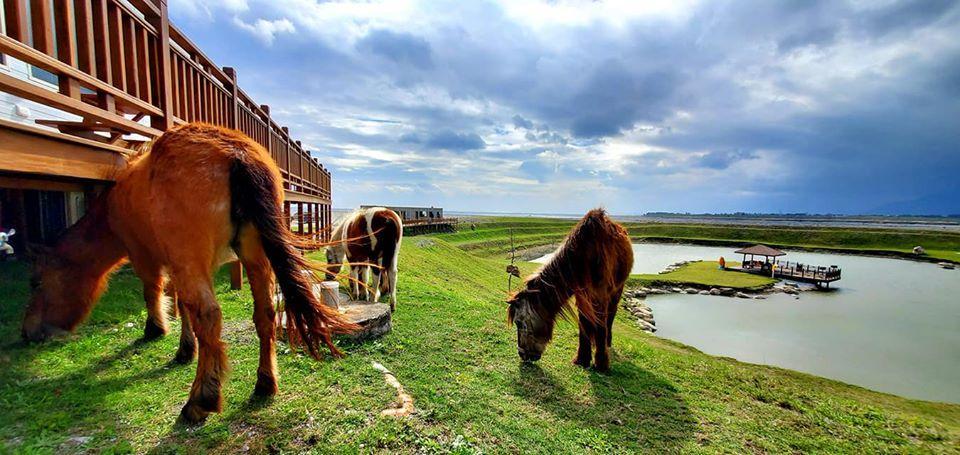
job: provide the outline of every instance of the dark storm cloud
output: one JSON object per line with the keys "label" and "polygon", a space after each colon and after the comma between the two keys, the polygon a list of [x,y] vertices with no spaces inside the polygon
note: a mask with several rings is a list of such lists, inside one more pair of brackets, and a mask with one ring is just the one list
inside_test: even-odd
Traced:
{"label": "dark storm cloud", "polygon": [[433,148],[454,151],[464,151],[484,148],[486,144],[482,138],[476,133],[459,133],[451,131],[441,131],[431,135],[426,139],[425,144],[428,148]]}
{"label": "dark storm cloud", "polygon": [[723,151],[712,151],[703,155],[697,160],[696,165],[702,167],[720,170],[728,168],[733,164],[743,160],[756,159],[757,155],[754,151],[742,150],[727,150]]}
{"label": "dark storm cloud", "polygon": [[412,66],[422,69],[426,69],[432,66],[431,45],[424,39],[409,33],[396,32],[389,30],[378,29],[371,32],[357,43],[357,47],[398,63]]}
{"label": "dark storm cloud", "polygon": [[518,114],[515,114],[512,119],[514,126],[518,128],[529,129],[533,129],[534,125],[532,121],[526,119]]}

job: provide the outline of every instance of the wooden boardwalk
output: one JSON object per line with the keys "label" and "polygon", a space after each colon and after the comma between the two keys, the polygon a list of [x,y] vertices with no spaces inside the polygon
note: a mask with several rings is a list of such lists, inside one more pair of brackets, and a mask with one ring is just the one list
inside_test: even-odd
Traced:
{"label": "wooden boardwalk", "polygon": [[842,271],[839,267],[833,266],[820,266],[784,261],[771,262],[755,261],[748,261],[743,263],[741,267],[733,270],[784,279],[813,283],[821,287],[829,287],[830,283],[841,279]]}

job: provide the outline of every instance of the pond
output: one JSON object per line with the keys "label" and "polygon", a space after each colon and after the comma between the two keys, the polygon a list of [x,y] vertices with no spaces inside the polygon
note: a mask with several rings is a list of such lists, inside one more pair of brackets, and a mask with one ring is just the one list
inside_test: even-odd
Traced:
{"label": "pond", "polygon": [[[676,294],[648,297],[647,303],[653,311],[658,329],[657,335],[693,346],[709,354],[732,357],[742,361],[780,366],[911,398],[960,403],[960,271],[942,269],[933,264],[894,259],[788,251],[787,259],[812,264],[841,266],[844,278],[833,284],[837,289],[827,292],[805,292],[797,299],[790,295],[776,294],[765,300],[750,300],[711,296]],[[739,260],[731,248],[667,244],[639,244],[635,246],[635,273],[654,273],[677,261],[696,259],[714,260],[722,255],[731,260]]]}

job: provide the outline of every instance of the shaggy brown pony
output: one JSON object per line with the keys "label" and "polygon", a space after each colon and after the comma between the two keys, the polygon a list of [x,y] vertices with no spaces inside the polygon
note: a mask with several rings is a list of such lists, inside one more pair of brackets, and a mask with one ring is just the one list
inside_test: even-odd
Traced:
{"label": "shaggy brown pony", "polygon": [[229,365],[221,337],[222,314],[213,289],[213,273],[224,262],[238,257],[247,270],[254,301],[253,317],[260,342],[260,356],[255,395],[270,396],[277,392],[273,295],[274,274],[284,297],[289,329],[314,358],[322,356],[321,345],[326,345],[334,356],[342,355],[332,343],[332,334],[352,331],[355,327],[319,301],[311,289],[310,278],[300,271],[311,267],[295,248],[296,240],[283,223],[281,174],[266,150],[242,133],[204,124],[189,124],[172,129],[156,140],[149,151],[136,158],[118,173],[115,185],[93,202],[89,212],[60,238],[55,246],[36,260],[33,282],[33,293],[21,328],[24,339],[38,341],[73,329],[88,316],[106,286],[110,273],[128,259],[143,283],[148,316],[144,334],[145,339],[161,337],[168,330],[161,298],[166,275],[176,291],[185,329],[176,359],[191,361],[199,344],[197,373],[181,418],[188,422],[202,421],[209,413],[222,411],[221,385]]}
{"label": "shaggy brown pony", "polygon": [[[574,228],[549,262],[526,280],[525,288],[509,298],[508,320],[517,325],[518,353],[523,361],[535,361],[539,359],[552,337],[556,318],[572,313],[571,298],[575,298],[579,319],[579,348],[573,363],[589,368],[593,356],[595,370],[604,371],[609,369],[609,348],[612,341],[612,326],[625,283],[631,271],[633,263],[632,245],[625,229],[608,218],[603,209],[594,209],[587,213]],[[591,345],[597,350],[594,357]]]}

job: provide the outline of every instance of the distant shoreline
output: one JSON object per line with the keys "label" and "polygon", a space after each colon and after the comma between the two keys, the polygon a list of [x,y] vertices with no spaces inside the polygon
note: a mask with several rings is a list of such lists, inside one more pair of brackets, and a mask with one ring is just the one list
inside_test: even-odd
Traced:
{"label": "distant shoreline", "polygon": [[[856,215],[752,214],[706,214],[696,215],[657,213],[642,215],[610,215],[615,219],[622,222],[657,223],[674,224],[699,224],[792,227],[822,227],[909,230],[921,230],[960,233],[960,217],[926,216],[890,216]],[[452,217],[468,218],[507,217],[573,220],[581,217],[576,214],[513,212],[454,211],[447,210],[445,214]],[[335,216],[349,212],[352,209],[338,209],[333,209]]]}

